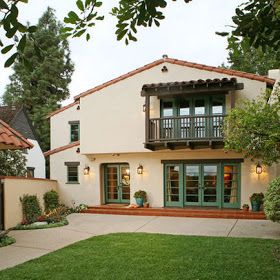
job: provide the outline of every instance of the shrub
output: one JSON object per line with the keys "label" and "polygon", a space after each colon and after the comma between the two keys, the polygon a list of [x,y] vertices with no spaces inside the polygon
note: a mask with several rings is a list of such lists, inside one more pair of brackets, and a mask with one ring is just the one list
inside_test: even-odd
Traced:
{"label": "shrub", "polygon": [[25,194],[20,199],[22,206],[23,220],[24,220],[29,224],[37,221],[37,219],[42,213],[39,203],[38,197],[35,195],[31,195]]}
{"label": "shrub", "polygon": [[280,222],[280,176],[279,176],[270,183],[266,192],[264,202],[264,211],[268,219],[269,219],[275,222]]}
{"label": "shrub", "polygon": [[252,201],[256,202],[260,204],[263,204],[264,196],[265,195],[261,192],[262,193],[254,193],[250,196],[250,200],[252,203]]}
{"label": "shrub", "polygon": [[59,206],[59,197],[58,193],[54,190],[52,190],[50,191],[45,193],[43,197],[44,201],[45,211],[53,210]]}
{"label": "shrub", "polygon": [[46,213],[45,214],[45,221],[47,221],[49,223],[56,223],[61,221],[65,219],[65,215],[66,216],[68,212],[68,208],[64,206],[60,206]]}

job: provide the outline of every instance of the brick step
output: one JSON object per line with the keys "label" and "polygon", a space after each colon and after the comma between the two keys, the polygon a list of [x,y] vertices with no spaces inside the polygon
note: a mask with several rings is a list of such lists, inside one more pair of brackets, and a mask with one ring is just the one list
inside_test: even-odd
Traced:
{"label": "brick step", "polygon": [[143,208],[139,209],[139,208],[134,209],[124,208],[102,207],[91,207],[88,209],[83,211],[84,213],[101,214],[129,215],[152,216],[158,216],[181,217],[186,217],[209,218],[215,218],[238,219],[262,219],[260,220],[266,219],[263,212],[247,212],[235,210],[217,210],[185,209],[169,209],[163,208],[159,209],[153,208]]}

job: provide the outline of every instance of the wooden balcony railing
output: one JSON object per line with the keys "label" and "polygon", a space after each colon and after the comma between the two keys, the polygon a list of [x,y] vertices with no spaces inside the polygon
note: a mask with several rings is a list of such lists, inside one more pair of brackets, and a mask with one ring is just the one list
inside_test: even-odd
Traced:
{"label": "wooden balcony railing", "polygon": [[208,115],[206,116],[191,116],[175,117],[153,118],[149,120],[146,138],[147,143],[159,142],[174,141],[194,141],[223,140],[222,127],[225,115]]}

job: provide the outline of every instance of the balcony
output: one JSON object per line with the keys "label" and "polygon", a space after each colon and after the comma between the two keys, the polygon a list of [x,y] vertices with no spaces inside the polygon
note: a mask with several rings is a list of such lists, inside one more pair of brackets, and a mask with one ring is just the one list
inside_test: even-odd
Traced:
{"label": "balcony", "polygon": [[145,147],[151,150],[170,149],[201,148],[209,147],[214,148],[219,148],[223,146],[223,141],[222,128],[225,115],[205,115],[203,116],[189,116],[175,117],[153,118],[148,120],[148,127],[146,127],[146,140]]}

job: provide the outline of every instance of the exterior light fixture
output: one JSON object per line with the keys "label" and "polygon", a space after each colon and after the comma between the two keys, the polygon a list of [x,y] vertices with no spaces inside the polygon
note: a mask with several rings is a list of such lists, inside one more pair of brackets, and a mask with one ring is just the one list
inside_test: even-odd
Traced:
{"label": "exterior light fixture", "polygon": [[84,175],[89,175],[90,167],[88,166],[87,165],[84,169]]}
{"label": "exterior light fixture", "polygon": [[146,105],[144,103],[143,108],[143,112],[146,112]]}
{"label": "exterior light fixture", "polygon": [[128,168],[127,167],[125,171],[126,175],[129,175],[130,173],[130,169]]}
{"label": "exterior light fixture", "polygon": [[80,105],[78,105],[76,109],[79,110],[80,110]]}
{"label": "exterior light fixture", "polygon": [[80,149],[79,146],[76,150],[76,153],[80,153]]}
{"label": "exterior light fixture", "polygon": [[263,171],[263,169],[260,163],[258,161],[258,164],[256,166],[256,174],[258,174],[258,175],[262,173]]}
{"label": "exterior light fixture", "polygon": [[137,174],[143,174],[143,167],[140,163],[139,166],[137,168]]}

